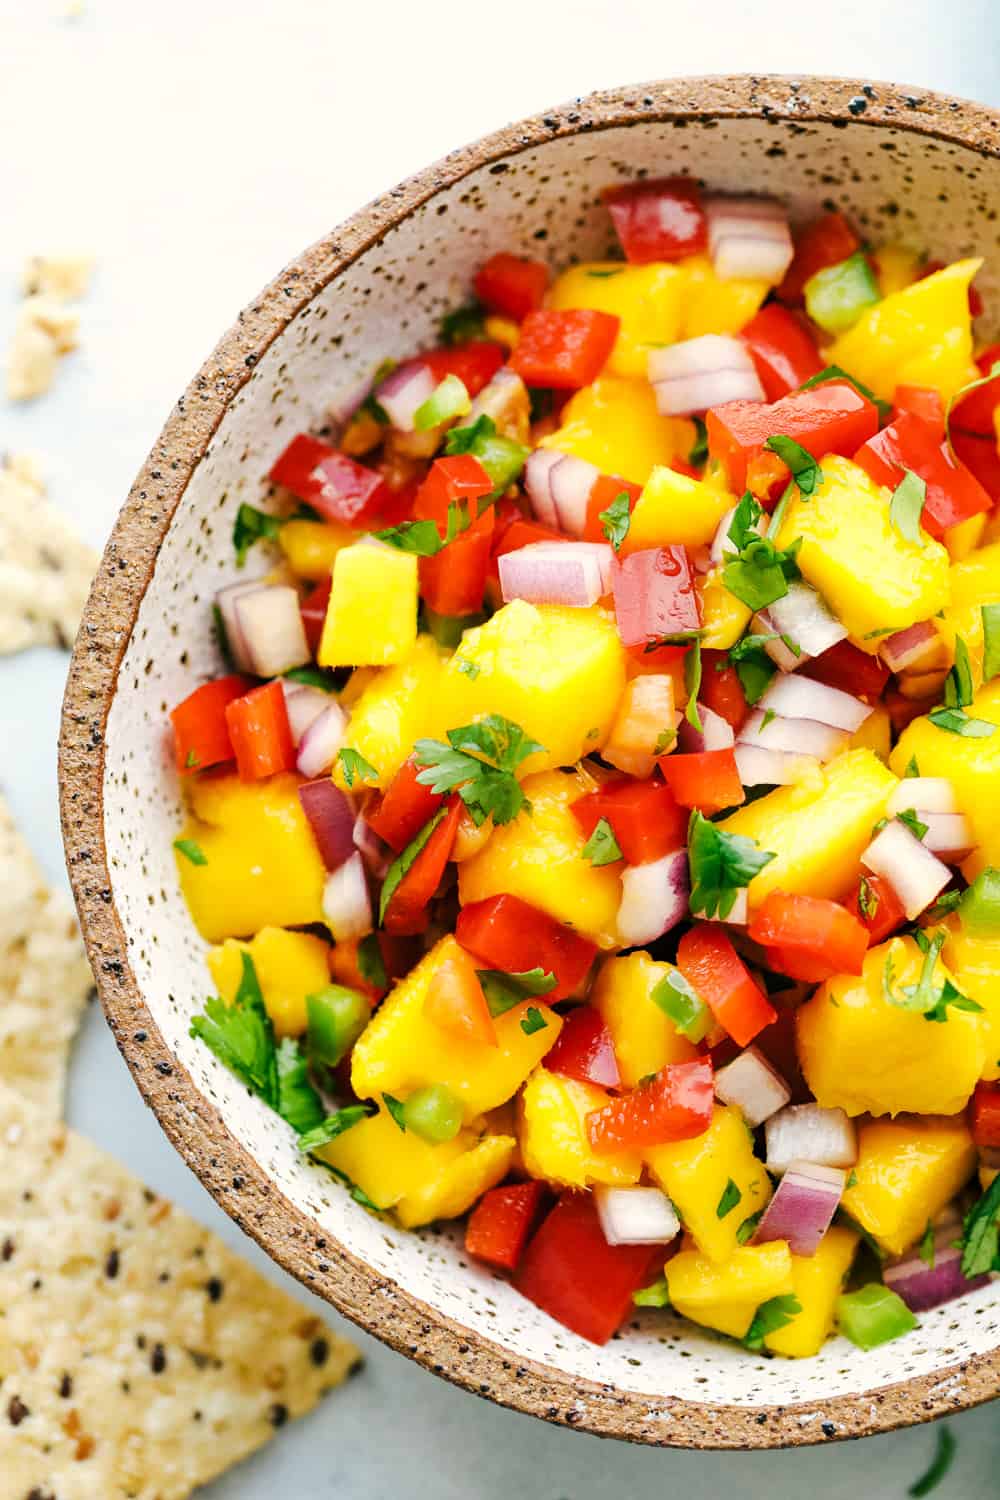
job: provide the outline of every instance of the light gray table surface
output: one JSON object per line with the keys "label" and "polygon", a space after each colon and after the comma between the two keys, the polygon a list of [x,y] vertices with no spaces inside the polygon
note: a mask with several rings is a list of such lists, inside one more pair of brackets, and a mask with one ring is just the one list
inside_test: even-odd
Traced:
{"label": "light gray table surface", "polygon": [[[46,456],[52,495],[98,547],[173,400],[225,326],[280,265],[367,199],[458,143],[589,88],[659,76],[729,71],[813,72],[894,79],[1000,103],[1000,14],[994,0],[840,0],[833,5],[798,0],[507,0],[367,0],[86,0],[82,16],[67,18],[62,0],[0,0],[0,345],[14,322],[17,270],[26,254],[73,247],[95,252],[99,270],[83,311],[83,348],[62,365],[54,391],[32,406],[0,409],[0,449],[36,448]],[[935,1433],[925,1429],[842,1446],[754,1456],[656,1451],[602,1442],[496,1409],[428,1375],[363,1335],[365,1373],[255,1458],[211,1487],[211,1500],[461,1500],[589,1500],[681,1494],[692,1500],[901,1497],[933,1453]],[[177,1157],[142,1104],[95,1007],[83,1030],[72,1068],[69,1119],[264,1267],[268,1262],[231,1224]],[[65,881],[57,818],[55,747],[66,656],[40,649],[0,661],[0,783],[51,878]],[[995,1405],[951,1420],[960,1448],[941,1500],[971,1500],[1000,1494],[1000,1440]]]}

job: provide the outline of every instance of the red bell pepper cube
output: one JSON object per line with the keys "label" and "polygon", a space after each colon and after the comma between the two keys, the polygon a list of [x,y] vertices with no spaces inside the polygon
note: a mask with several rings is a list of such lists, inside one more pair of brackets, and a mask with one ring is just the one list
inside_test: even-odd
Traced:
{"label": "red bell pepper cube", "polygon": [[308,645],[314,657],[318,651],[327,614],[332,584],[332,571],[330,576],[315,584],[302,601],[299,608]]}
{"label": "red bell pepper cube", "polygon": [[[951,414],[951,427],[960,431],[991,438],[996,443],[996,433],[994,424],[996,407],[1000,404],[1000,375],[956,402]],[[985,376],[1000,359],[1000,344],[991,344],[980,353],[975,362],[981,375]]]}
{"label": "red bell pepper cube", "polygon": [[944,405],[939,391],[935,388],[901,384],[895,387],[893,407],[893,421],[905,412],[921,418],[936,430],[943,439],[944,433]]}
{"label": "red bell pepper cube", "polygon": [[546,1185],[538,1180],[502,1185],[486,1192],[471,1213],[466,1226],[465,1245],[466,1253],[495,1267],[508,1270],[516,1270],[529,1236],[541,1209],[547,1190]]}
{"label": "red bell pepper cube", "polygon": [[836,265],[850,257],[860,247],[860,240],[843,215],[832,211],[811,224],[797,237],[794,258],[777,292],[779,299],[784,302],[793,303],[802,301],[806,282],[820,270]]}
{"label": "red bell pepper cube", "polygon": [[417,779],[422,769],[411,756],[403,764],[393,778],[378,804],[366,813],[366,820],[374,832],[397,853],[401,853],[440,808],[443,798]]}
{"label": "red bell pepper cube", "polygon": [[799,674],[854,695],[874,700],[881,696],[890,675],[889,670],[878,657],[862,651],[844,639],[803,664],[798,670]]}
{"label": "red bell pepper cube", "polygon": [[479,502],[492,492],[493,484],[481,463],[470,453],[436,459],[416,495],[412,513],[416,518],[435,521],[442,540],[447,534],[449,510],[452,506],[466,509],[472,523],[435,557],[421,557],[419,565],[421,595],[430,608],[441,615],[458,616],[474,613],[480,608],[490,565],[494,520],[492,508],[477,516]]}
{"label": "red bell pepper cube", "polygon": [[414,514],[417,518],[434,520],[443,539],[446,533],[449,509],[453,505],[466,505],[473,519],[477,512],[478,501],[493,492],[493,483],[482,464],[472,454],[466,453],[436,459],[419,488],[414,505]]}
{"label": "red bell pepper cube", "polygon": [[744,490],[748,464],[763,451],[767,438],[780,434],[792,438],[818,460],[830,452],[853,457],[861,445],[878,432],[879,418],[877,406],[846,380],[830,380],[804,391],[797,392],[770,404],[746,401],[732,401],[708,410],[706,417],[709,454],[722,462],[734,493]]}
{"label": "red bell pepper cube", "polygon": [[463,343],[430,350],[420,356],[438,384],[449,375],[455,375],[462,381],[471,397],[476,396],[490,381],[505,361],[506,354],[502,345],[492,341],[474,340]]}
{"label": "red bell pepper cube", "polygon": [[702,649],[702,680],[699,692],[699,701],[726,720],[737,733],[745,722],[750,711],[737,670],[729,663],[727,651]]}
{"label": "red bell pepper cube", "polygon": [[765,305],[741,330],[740,337],[749,350],[768,401],[773,402],[796,390],[824,367],[813,338],[795,314],[776,301]]}
{"label": "red bell pepper cube", "polygon": [[936,429],[918,416],[905,412],[870,439],[855,455],[855,460],[876,483],[895,489],[908,469],[926,482],[926,498],[920,522],[929,535],[939,539],[948,528],[990,509],[993,505],[990,496],[968,468],[958,460]]}
{"label": "red bell pepper cube", "polygon": [[474,290],[480,301],[491,310],[519,322],[531,312],[541,307],[549,281],[549,269],[544,263],[518,257],[508,253],[500,252],[491,257],[480,269],[474,279]]}
{"label": "red bell pepper cube", "polygon": [[243,696],[231,700],[225,709],[225,718],[241,780],[248,781],[260,779],[294,768],[296,755],[281,682],[276,680],[253,689]]}
{"label": "red bell pepper cube", "polygon": [[996,441],[988,437],[973,434],[952,428],[952,446],[956,456],[973,474],[995,503],[1000,501],[1000,455]]}
{"label": "red bell pepper cube", "polygon": [[436,1025],[465,1042],[494,1047],[498,1045],[494,1024],[473,959],[458,943],[452,945],[431,978],[423,1008],[425,1015]]}
{"label": "red bell pepper cube", "polygon": [[1000,1083],[981,1081],[976,1086],[970,1106],[972,1135],[976,1145],[981,1148],[1000,1148]]}
{"label": "red bell pepper cube", "polygon": [[711,1010],[717,1021],[740,1046],[746,1047],[763,1028],[775,1020],[776,1012],[737,954],[730,940],[719,927],[709,923],[698,923],[682,936],[678,946],[677,965]]}
{"label": "red bell pepper cube", "polygon": [[819,977],[816,982],[836,974],[860,974],[869,942],[869,934],[862,922],[843,905],[828,899],[773,890],[753,913],[748,924],[748,935],[764,947],[780,949],[783,954],[808,960]]}
{"label": "red bell pepper cube", "polygon": [[224,712],[230,702],[246,694],[253,684],[251,679],[234,673],[204,684],[198,688],[172,710],[170,716],[174,734],[175,756],[178,771],[183,774],[231,761],[235,755]]}
{"label": "red bell pepper cube", "polygon": [[615,316],[593,309],[576,309],[564,310],[540,309],[529,314],[522,324],[519,342],[510,357],[509,364],[529,386],[574,389],[590,384],[600,372],[607,360],[617,338],[620,320]]}
{"label": "red bell pepper cube", "polygon": [[572,1010],[565,1018],[562,1030],[554,1045],[546,1055],[545,1066],[550,1071],[609,1089],[620,1088],[621,1080],[612,1037],[600,1013],[592,1005],[584,1004]]}
{"label": "red bell pepper cube", "polygon": [[738,771],[733,747],[712,751],[662,755],[658,760],[661,771],[677,802],[682,808],[697,809],[707,816],[745,802],[745,793]]}
{"label": "red bell pepper cube", "polygon": [[389,497],[382,475],[308,434],[299,434],[294,438],[272,467],[269,476],[272,482],[283,486],[311,506],[326,519],[351,526],[364,527],[380,514]]}
{"label": "red bell pepper cube", "polygon": [[611,475],[600,475],[594,483],[590,493],[583,535],[584,540],[602,543],[607,541],[600,515],[624,492],[628,497],[631,509],[642,493],[642,487],[617,476]]}
{"label": "red bell pepper cube", "polygon": [[462,807],[461,799],[456,796],[450,799],[447,812],[391,895],[382,924],[388,933],[399,936],[410,936],[425,930],[428,919],[427,908],[439,885],[453,848]]}
{"label": "red bell pepper cube", "polygon": [[462,907],[454,931],[459,943],[482,960],[485,966],[513,973],[525,972],[536,967],[552,974],[556,981],[555,988],[544,997],[550,1002],[569,996],[582,984],[597,953],[596,945],[528,903],[513,895],[501,894]]}
{"label": "red bell pepper cube", "polygon": [[499,538],[494,533],[493,552],[494,559],[502,555],[539,542],[565,542],[571,540],[563,533],[541,523],[518,518],[510,523]]}
{"label": "red bell pepper cube", "polygon": [[868,932],[869,945],[874,946],[882,942],[900,927],[906,921],[906,914],[894,888],[889,881],[880,876],[866,872],[859,879],[857,888],[850,902],[850,908],[857,916]]}
{"label": "red bell pepper cube", "polygon": [[675,644],[678,636],[693,636],[701,627],[700,607],[687,549],[680,544],[637,551],[624,559],[614,558],[612,565],[612,587],[618,632],[623,645],[645,651],[647,647],[663,644]]}
{"label": "red bell pepper cube", "polygon": [[713,1066],[709,1058],[703,1057],[685,1063],[667,1064],[650,1081],[586,1115],[587,1134],[592,1150],[599,1154],[652,1147],[700,1136],[707,1131],[711,1123],[714,1104]]}
{"label": "red bell pepper cube", "polygon": [[608,187],[602,194],[626,259],[633,264],[679,260],[707,249],[707,227],[698,184],[689,178],[675,177],[640,181]]}
{"label": "red bell pepper cube", "polygon": [[685,844],[688,818],[668,786],[658,779],[640,780],[628,778],[609,781],[597,790],[574,801],[569,807],[586,838],[590,837],[599,821],[604,818],[610,825],[627,864],[638,865],[652,862]]}
{"label": "red bell pepper cube", "polygon": [[518,1291],[562,1325],[595,1344],[605,1344],[632,1312],[634,1293],[652,1280],[667,1255],[663,1246],[608,1246],[590,1193],[564,1193],[529,1242],[513,1279]]}

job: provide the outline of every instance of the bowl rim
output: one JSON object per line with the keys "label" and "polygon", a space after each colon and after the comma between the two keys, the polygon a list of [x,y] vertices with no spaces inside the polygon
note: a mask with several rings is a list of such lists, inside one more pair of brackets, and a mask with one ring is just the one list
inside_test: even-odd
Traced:
{"label": "bowl rim", "polygon": [[371,1268],[286,1199],[226,1125],[167,1046],[135,980],[112,890],[104,834],[103,792],[106,725],[120,666],[168,526],[232,399],[250,378],[261,355],[315,295],[381,237],[434,195],[475,171],[551,140],[649,121],[748,119],[901,130],[1000,158],[1000,118],[985,106],[918,87],[808,75],[716,75],[662,80],[601,90],[509,125],[453,152],[373,200],[287,265],[225,333],[172,411],[127,497],[102,557],[74,649],[64,698],[59,748],[60,811],[67,864],[88,955],[108,1023],[141,1093],[175,1147],[223,1209],[283,1268],[365,1330],[425,1368],[500,1405],[594,1434],[663,1446],[709,1449],[757,1449],[789,1447],[885,1432],[979,1404],[1000,1393],[1000,1348],[870,1391],[802,1404],[739,1406],[622,1391],[539,1362],[517,1362],[507,1349],[429,1306]]}

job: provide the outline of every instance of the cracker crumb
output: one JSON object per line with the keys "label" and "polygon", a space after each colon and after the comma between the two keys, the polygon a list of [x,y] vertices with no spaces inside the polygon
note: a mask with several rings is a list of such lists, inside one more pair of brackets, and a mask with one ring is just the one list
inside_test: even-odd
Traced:
{"label": "cracker crumb", "polygon": [[7,357],[6,392],[11,401],[32,400],[45,393],[53,385],[60,357],[78,347],[79,315],[65,304],[79,299],[86,292],[93,266],[92,258],[81,255],[33,256],[26,262],[22,275],[22,290],[24,294]]}
{"label": "cracker crumb", "polygon": [[46,497],[39,464],[33,455],[16,454],[0,466],[0,656],[41,644],[72,646],[97,564],[97,555],[80,540],[64,515]]}

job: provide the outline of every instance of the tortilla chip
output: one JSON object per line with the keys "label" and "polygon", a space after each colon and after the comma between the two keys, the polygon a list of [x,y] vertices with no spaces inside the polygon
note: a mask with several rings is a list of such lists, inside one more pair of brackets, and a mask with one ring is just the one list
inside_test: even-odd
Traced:
{"label": "tortilla chip", "polygon": [[39,1106],[49,1118],[58,1119],[62,1113],[69,1050],[84,1006],[93,988],[93,980],[70,901],[48,887],[0,794],[0,988],[0,1082]]}
{"label": "tortilla chip", "polygon": [[37,644],[72,645],[97,564],[97,555],[79,539],[62,512],[47,500],[37,466],[28,455],[16,455],[0,468],[0,654],[9,654]]}
{"label": "tortilla chip", "polygon": [[111,1158],[61,1124],[51,1122],[10,1090],[0,1088],[0,1464],[4,1500],[28,1500],[34,1493],[51,1500],[181,1500],[266,1442],[283,1423],[304,1413],[360,1364],[360,1351],[271,1284],[205,1229],[147,1189]]}

